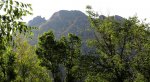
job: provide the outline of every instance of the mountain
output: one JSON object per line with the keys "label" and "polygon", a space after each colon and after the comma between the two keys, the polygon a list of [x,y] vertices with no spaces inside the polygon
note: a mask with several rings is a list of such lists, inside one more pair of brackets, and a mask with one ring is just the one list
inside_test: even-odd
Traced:
{"label": "mountain", "polygon": [[38,27],[43,23],[47,21],[46,20],[43,16],[43,18],[40,16],[36,16],[36,17],[29,21],[28,24],[29,26],[33,26]]}
{"label": "mountain", "polygon": [[118,15],[114,15],[113,18],[114,16],[114,20],[121,21],[125,20],[124,19],[124,18]]}
{"label": "mountain", "polygon": [[68,33],[72,33],[77,35],[80,36],[85,37],[85,32],[88,28],[89,30],[90,25],[88,21],[88,17],[83,13],[80,11],[75,10],[73,11],[72,11],[63,10],[59,11],[53,14],[51,18],[49,20],[48,19],[46,23],[42,24],[39,28],[40,28],[42,33],[50,29],[54,31],[56,37],[58,38],[63,35],[67,35]]}
{"label": "mountain", "polygon": [[[28,25],[31,26],[35,26],[39,28],[38,30],[33,30],[34,34],[34,36],[32,40],[29,42],[33,45],[37,43],[38,39],[37,39],[39,35],[40,35],[49,30],[53,30],[54,33],[56,38],[58,39],[62,36],[66,36],[68,33],[72,33],[75,34],[81,38],[82,42],[82,50],[83,54],[88,54],[90,53],[88,52],[92,52],[96,50],[94,47],[92,48],[87,47],[86,42],[88,39],[92,39],[96,36],[95,35],[94,31],[90,28],[90,24],[88,20],[88,18],[83,12],[75,10],[70,11],[64,10],[60,10],[62,11],[59,11],[53,14],[51,18],[47,20],[46,20],[40,16],[35,17],[35,18],[28,22]],[[114,20],[116,20],[119,21],[124,19],[120,16],[116,15],[115,16],[111,16],[111,18]],[[63,66],[60,66],[61,74],[62,72],[63,76],[62,78],[65,78],[65,72]],[[99,19],[104,20],[106,17],[107,16],[101,15],[100,14]],[[86,57],[91,57],[90,55]],[[82,55],[84,56],[86,55]]]}
{"label": "mountain", "polygon": [[30,26],[36,26],[40,29],[38,30],[33,30],[34,34],[34,36],[32,40],[29,42],[33,45],[37,43],[37,40],[38,36],[49,30],[52,30],[53,31],[56,38],[58,39],[62,36],[66,36],[69,34],[67,33],[72,33],[77,35],[78,36],[82,39],[82,50],[87,50],[86,41],[88,39],[94,37],[94,35],[93,31],[88,30],[92,28],[90,28],[90,22],[89,24],[88,18],[85,14],[80,11],[74,10],[70,11],[66,10],[62,10],[60,11],[59,11],[53,14],[51,18],[47,20],[46,20],[40,16],[38,16],[29,21],[28,24]]}
{"label": "mountain", "polygon": [[[44,17],[42,18],[41,16],[37,16],[28,22],[28,26],[39,27],[39,26],[47,21]],[[29,41],[31,45],[35,45],[37,42],[37,40],[39,33],[38,27],[37,29],[33,29],[32,32],[34,33],[34,37],[33,35],[32,40]]]}
{"label": "mountain", "polygon": [[[31,41],[30,41],[33,45],[37,43],[37,40],[38,36],[49,30],[52,30],[53,31],[56,38],[58,39],[62,36],[65,36],[69,34],[67,33],[72,33],[77,35],[78,36],[82,39],[82,50],[85,52],[90,49],[86,46],[86,43],[87,39],[91,39],[95,37],[94,35],[94,31],[92,31],[91,27],[90,29],[90,24],[88,20],[88,18],[83,12],[76,10],[72,10],[70,11],[66,10],[63,10],[59,11],[53,14],[51,18],[47,20],[46,20],[40,16],[35,17],[35,18],[28,22],[28,25],[32,26],[36,26],[40,29],[38,30],[33,30],[34,34],[33,40]],[[118,21],[122,20],[124,19],[120,16],[116,15],[115,16],[111,16],[111,18]],[[106,18],[104,15],[100,15],[99,18],[102,20]]]}
{"label": "mountain", "polygon": [[[47,19],[40,17],[42,16],[38,16],[29,21],[28,24],[30,26],[34,26],[39,27],[38,35],[39,34],[41,34],[49,30],[53,30],[56,37],[58,38],[63,35],[67,35],[68,33],[72,33],[82,37],[83,38],[88,37],[86,36],[92,35],[90,34],[92,33],[88,34],[89,32],[87,33],[88,30],[92,28],[90,28],[90,22],[89,24],[88,18],[83,12],[76,10],[70,10],[72,11],[64,10],[60,10],[62,11],[55,12],[50,19],[46,20]],[[118,15],[113,15],[115,16],[109,16],[113,19],[119,21],[123,20],[124,18]],[[103,19],[107,18],[103,15],[100,15],[99,18],[103,20]]]}

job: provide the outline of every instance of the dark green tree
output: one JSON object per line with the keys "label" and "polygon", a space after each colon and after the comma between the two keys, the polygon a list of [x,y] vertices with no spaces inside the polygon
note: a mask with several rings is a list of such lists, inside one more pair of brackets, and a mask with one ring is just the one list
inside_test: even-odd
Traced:
{"label": "dark green tree", "polygon": [[60,43],[56,41],[54,35],[52,31],[51,31],[44,33],[39,39],[38,46],[36,50],[36,53],[41,60],[42,60],[41,65],[46,67],[47,69],[51,70],[54,80],[54,82],[61,82],[61,78],[59,72],[60,72],[59,67],[59,66],[62,62],[63,58],[64,48],[63,44]]}
{"label": "dark green tree", "polygon": [[[68,38],[63,37],[59,40],[56,40],[54,36],[52,31],[50,31],[48,32],[43,34],[39,39],[39,44],[36,50],[36,52],[40,59],[42,59],[42,63],[41,64],[42,66],[46,66],[50,71],[51,69],[52,75],[53,73],[54,82],[61,82],[62,80],[60,73],[60,69],[63,68],[65,69],[66,73],[66,79],[67,80],[63,79],[68,82],[72,82],[75,81],[76,75],[75,71],[77,71],[77,66],[79,62],[78,61],[80,53],[81,55],[80,50],[81,42],[79,38],[79,37],[76,36],[72,34],[69,34]],[[59,65],[63,65],[62,67]]]}
{"label": "dark green tree", "polygon": [[68,34],[68,38],[63,37],[61,38],[63,39],[59,40],[65,44],[65,49],[66,47],[65,51],[66,51],[64,55],[64,63],[63,63],[65,67],[67,73],[65,74],[67,74],[66,79],[67,82],[76,82],[79,77],[78,73],[79,63],[79,59],[81,55],[81,41],[79,37],[73,34]]}
{"label": "dark green tree", "polygon": [[3,58],[1,55],[1,65],[0,72],[1,70],[0,77],[1,75],[0,80],[3,82],[9,82],[15,80],[16,76],[17,76],[15,70],[15,52],[14,54],[12,48],[8,47],[7,47],[7,49],[5,53],[4,55],[3,53]]}
{"label": "dark green tree", "polygon": [[142,48],[141,49],[142,52],[137,55],[136,56],[133,63],[134,63],[135,68],[138,72],[144,76],[145,80],[143,81],[148,82],[150,82],[150,68],[149,70],[150,66],[150,37],[149,39],[150,35],[150,33],[148,30],[147,33],[144,33],[148,36],[146,37],[142,37],[144,38],[140,39],[145,41],[141,41],[140,45],[138,45]]}
{"label": "dark green tree", "polygon": [[148,39],[149,33],[149,28],[148,24],[141,22],[136,18],[138,17],[132,17],[128,19],[123,19],[123,21],[118,21],[113,19],[115,18],[111,17],[107,17],[104,19],[103,20],[99,19],[99,15],[95,13],[91,10],[91,7],[86,7],[88,8],[89,20],[91,24],[91,26],[95,31],[95,40],[91,40],[92,46],[93,44],[96,48],[96,54],[99,55],[99,63],[96,64],[98,65],[94,68],[96,72],[100,74],[102,78],[103,78],[109,81],[110,82],[120,82],[129,81],[133,82],[135,78],[135,72],[132,61],[136,58],[134,57],[140,54],[143,53],[145,54],[145,52],[143,52],[143,46],[147,44],[147,41],[144,40]]}

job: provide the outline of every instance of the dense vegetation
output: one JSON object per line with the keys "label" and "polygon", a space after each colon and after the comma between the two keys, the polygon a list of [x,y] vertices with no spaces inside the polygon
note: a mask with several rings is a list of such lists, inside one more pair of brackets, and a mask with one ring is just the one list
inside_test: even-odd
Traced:
{"label": "dense vegetation", "polygon": [[94,13],[91,7],[87,5],[87,11],[92,30],[94,31],[95,38],[89,39],[86,44],[90,46],[95,50],[85,55],[81,52],[82,40],[83,39],[73,34],[68,34],[68,36],[63,36],[57,40],[52,31],[46,32],[39,37],[38,41],[38,45],[34,46],[30,45],[28,41],[29,37],[31,33],[31,27],[27,26],[26,23],[22,22],[22,17],[32,14],[31,11],[32,11],[31,4],[26,4],[19,2],[11,0],[0,1],[0,11],[3,11],[0,15],[0,82],[61,82],[150,82],[150,38],[149,25],[143,21],[139,21],[137,17],[133,17],[125,19],[119,21],[115,20],[111,17],[105,17],[104,19],[100,19],[98,14]]}

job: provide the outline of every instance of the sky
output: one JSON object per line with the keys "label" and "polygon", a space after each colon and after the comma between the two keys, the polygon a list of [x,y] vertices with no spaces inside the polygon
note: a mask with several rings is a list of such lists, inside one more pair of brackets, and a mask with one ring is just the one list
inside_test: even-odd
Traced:
{"label": "sky", "polygon": [[23,18],[26,22],[32,19],[33,19],[33,17],[39,16],[46,17],[44,18],[49,19],[52,15],[54,13],[60,10],[79,10],[85,13],[87,4],[88,5],[91,5],[94,11],[98,12],[101,15],[107,15],[105,16],[112,15],[119,15],[123,17],[127,18],[131,16],[137,15],[141,21],[142,20],[145,18],[148,18],[146,19],[150,20],[150,0],[16,0],[26,3],[31,3],[32,5],[33,10],[33,14],[32,16],[28,16],[24,18]]}

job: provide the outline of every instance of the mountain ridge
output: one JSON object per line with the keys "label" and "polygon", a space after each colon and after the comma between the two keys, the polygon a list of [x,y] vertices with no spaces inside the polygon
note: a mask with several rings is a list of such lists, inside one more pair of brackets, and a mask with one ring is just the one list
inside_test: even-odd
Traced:
{"label": "mountain ridge", "polygon": [[[44,34],[42,33],[49,31],[47,30],[51,30],[53,31],[56,38],[58,39],[62,36],[66,36],[69,34],[67,33],[72,33],[78,36],[82,39],[82,50],[85,51],[89,50],[88,48],[87,50],[86,41],[89,39],[91,39],[95,37],[94,32],[92,29],[91,27],[90,29],[90,24],[88,20],[88,16],[83,13],[83,12],[76,10],[72,10],[70,11],[66,10],[63,10],[56,12],[47,20],[46,21],[41,17],[40,16],[35,18],[27,23],[29,24],[27,25],[32,26],[32,25],[37,26],[38,26],[39,30],[35,31],[33,31],[35,35],[34,34],[34,38],[32,42],[31,40],[31,44],[35,44],[37,43],[37,39],[39,35]],[[123,19],[124,18],[118,15],[114,15],[116,16],[111,16],[113,19],[119,21]],[[36,21],[38,18],[38,20],[42,20],[44,21],[40,21],[40,26],[39,23],[37,22],[38,24],[36,25],[37,24],[32,24],[31,21]],[[100,15],[99,18],[103,20],[104,19],[107,17],[103,15]]]}

